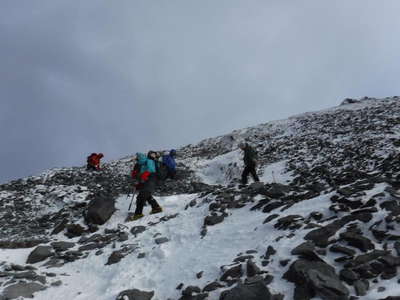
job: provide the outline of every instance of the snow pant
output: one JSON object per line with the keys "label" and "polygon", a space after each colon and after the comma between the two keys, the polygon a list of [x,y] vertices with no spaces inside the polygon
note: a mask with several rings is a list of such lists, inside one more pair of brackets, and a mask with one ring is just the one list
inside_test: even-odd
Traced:
{"label": "snow pant", "polygon": [[156,200],[153,198],[151,192],[150,192],[146,190],[142,190],[144,191],[140,191],[137,197],[135,215],[142,214],[143,210],[143,208],[147,202],[150,204],[153,210],[157,209],[160,207]]}
{"label": "snow pant", "polygon": [[176,170],[172,170],[168,169],[167,175],[166,178],[175,179],[176,175]]}
{"label": "snow pant", "polygon": [[253,179],[255,182],[259,182],[260,181],[256,171],[256,164],[249,164],[247,165],[246,165],[242,174],[242,184],[247,184],[248,180],[248,177],[250,173],[253,178]]}

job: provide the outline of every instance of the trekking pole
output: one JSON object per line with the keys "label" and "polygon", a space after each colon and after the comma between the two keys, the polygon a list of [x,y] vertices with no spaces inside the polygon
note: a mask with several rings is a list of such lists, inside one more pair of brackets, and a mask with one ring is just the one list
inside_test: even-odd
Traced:
{"label": "trekking pole", "polygon": [[128,210],[129,212],[131,209],[131,208],[134,198],[136,192],[136,188],[135,185],[132,192],[132,196],[130,204]]}

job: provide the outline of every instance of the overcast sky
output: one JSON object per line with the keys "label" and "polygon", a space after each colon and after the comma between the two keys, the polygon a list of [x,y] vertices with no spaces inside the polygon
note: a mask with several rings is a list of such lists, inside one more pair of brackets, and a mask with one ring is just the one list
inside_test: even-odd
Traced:
{"label": "overcast sky", "polygon": [[0,0],[0,182],[37,173],[48,168],[85,164],[86,155],[92,152],[104,152],[106,160],[116,159],[138,151],[181,146],[247,126],[287,117],[294,114],[336,106],[344,97],[383,96],[399,95],[400,63],[400,0],[337,0],[333,1],[299,0],[98,0],[77,1],[65,0]]}

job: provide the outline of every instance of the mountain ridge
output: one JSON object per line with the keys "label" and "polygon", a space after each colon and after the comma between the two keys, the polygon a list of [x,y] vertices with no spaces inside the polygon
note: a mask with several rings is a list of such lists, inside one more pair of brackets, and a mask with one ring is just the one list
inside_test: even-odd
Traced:
{"label": "mountain ridge", "polygon": [[[128,175],[133,163],[129,157],[106,163],[103,172],[88,172],[79,167],[50,170],[38,175],[0,185],[0,246],[3,250],[0,258],[1,290],[5,299],[17,294],[26,295],[33,292],[36,299],[155,299],[219,299],[223,300],[246,299],[309,299],[316,297],[323,299],[392,299],[384,297],[396,296],[396,277],[400,263],[400,238],[397,234],[400,220],[400,155],[397,149],[400,145],[400,97],[378,99],[365,97],[361,99],[345,99],[340,106],[325,110],[307,113],[242,129],[178,149],[178,180],[161,183],[155,195],[166,211],[160,215],[148,216],[134,223],[123,223],[128,209],[131,182]],[[237,185],[243,165],[237,145],[244,141],[251,143],[259,152],[259,174],[263,182],[240,189]],[[105,224],[89,224],[84,219],[91,201],[105,199],[114,203],[117,209]]]}

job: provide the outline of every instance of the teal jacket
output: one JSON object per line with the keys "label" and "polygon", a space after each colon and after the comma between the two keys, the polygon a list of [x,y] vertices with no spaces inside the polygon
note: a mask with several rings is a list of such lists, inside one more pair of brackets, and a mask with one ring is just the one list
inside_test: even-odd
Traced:
{"label": "teal jacket", "polygon": [[142,153],[137,153],[136,156],[137,156],[137,160],[140,166],[140,174],[142,174],[147,171],[151,173],[156,173],[156,168],[154,160],[148,159],[146,155]]}

